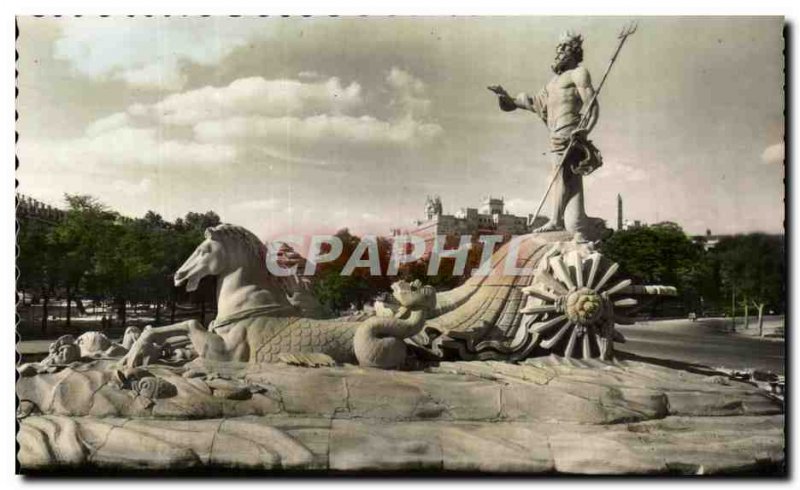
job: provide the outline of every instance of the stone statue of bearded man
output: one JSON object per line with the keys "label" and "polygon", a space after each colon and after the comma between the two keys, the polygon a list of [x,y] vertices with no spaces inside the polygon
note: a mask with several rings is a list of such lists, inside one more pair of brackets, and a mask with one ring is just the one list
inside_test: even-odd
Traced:
{"label": "stone statue of bearded man", "polygon": [[[537,95],[533,96],[523,93],[513,99],[500,84],[488,88],[498,95],[499,107],[504,111],[523,109],[533,112],[541,118],[549,129],[551,158],[554,169],[558,167],[571,139],[578,139],[581,147],[594,151],[595,169],[601,162],[599,154],[585,138],[598,122],[599,107],[596,101],[590,108],[586,107],[592,99],[594,92],[589,71],[579,64],[583,61],[583,41],[580,35],[568,32],[563,34],[556,48],[556,55],[551,68],[555,75]],[[601,238],[606,231],[602,219],[588,217],[585,212],[582,176],[588,172],[576,171],[576,167],[565,162],[556,179],[550,194],[549,222],[533,232],[541,232],[566,230],[573,233],[578,241],[592,241]],[[582,116],[582,110],[589,110],[588,121],[584,129],[577,129]]]}

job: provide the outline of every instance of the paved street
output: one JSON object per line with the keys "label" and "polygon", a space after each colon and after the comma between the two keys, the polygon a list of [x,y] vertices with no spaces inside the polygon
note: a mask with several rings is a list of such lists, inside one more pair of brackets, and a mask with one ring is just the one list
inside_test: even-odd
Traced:
{"label": "paved street", "polygon": [[641,357],[701,364],[713,367],[724,367],[734,369],[754,368],[784,374],[785,368],[785,343],[781,341],[768,340],[723,332],[724,319],[701,319],[694,323],[687,320],[667,320],[647,322],[629,326],[617,326],[626,337],[627,343],[617,345],[617,350],[627,352]]}

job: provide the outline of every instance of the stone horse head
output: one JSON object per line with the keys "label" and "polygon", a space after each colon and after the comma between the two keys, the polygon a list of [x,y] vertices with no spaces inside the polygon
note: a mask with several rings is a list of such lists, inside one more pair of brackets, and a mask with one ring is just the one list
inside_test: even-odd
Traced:
{"label": "stone horse head", "polygon": [[205,239],[182,265],[175,274],[174,279],[175,286],[186,285],[186,290],[190,292],[197,290],[200,280],[207,276],[224,276],[237,270],[243,269],[249,272],[262,272],[266,278],[265,251],[262,242],[251,232],[242,227],[229,224],[221,224],[214,227],[207,228],[204,233]]}

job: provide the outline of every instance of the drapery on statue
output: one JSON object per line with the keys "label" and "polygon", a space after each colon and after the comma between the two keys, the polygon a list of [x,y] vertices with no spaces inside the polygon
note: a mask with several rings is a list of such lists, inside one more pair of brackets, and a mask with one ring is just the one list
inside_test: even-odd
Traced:
{"label": "drapery on statue", "polygon": [[[561,168],[550,195],[549,222],[533,232],[561,231],[565,230],[575,234],[577,241],[592,241],[601,238],[606,228],[601,219],[588,217],[585,212],[582,176],[588,174],[602,164],[599,152],[585,137],[596,125],[599,115],[599,107],[596,100],[587,108],[595,93],[589,71],[579,64],[583,61],[582,36],[568,32],[563,34],[556,48],[555,61],[551,67],[555,75],[537,95],[531,96],[523,92],[513,99],[500,84],[488,88],[498,95],[499,107],[505,112],[523,109],[536,113],[546,124],[550,132],[550,150],[554,170],[558,167],[571,140],[575,140],[567,162]],[[582,110],[589,110],[588,122],[584,128],[578,128]]]}

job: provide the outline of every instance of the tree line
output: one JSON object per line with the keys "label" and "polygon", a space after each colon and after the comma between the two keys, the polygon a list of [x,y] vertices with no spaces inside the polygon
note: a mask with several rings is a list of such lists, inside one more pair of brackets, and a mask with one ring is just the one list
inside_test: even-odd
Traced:
{"label": "tree line", "polygon": [[728,314],[734,321],[738,312],[742,312],[747,326],[750,310],[757,312],[759,329],[763,327],[763,312],[783,313],[786,309],[785,236],[754,233],[721,237],[716,243],[707,248],[705,239],[692,239],[675,223],[667,222],[654,225],[637,227],[616,232],[601,245],[601,252],[607,257],[619,263],[623,272],[640,283],[669,285],[677,287],[678,297],[661,304],[654,313],[712,315]]}
{"label": "tree line", "polygon": [[17,245],[17,288],[24,300],[26,294],[42,305],[41,329],[47,330],[48,307],[52,298],[60,297],[66,299],[66,325],[70,327],[73,314],[73,304],[82,313],[86,313],[83,301],[89,299],[97,302],[107,300],[113,302],[118,322],[124,326],[126,322],[128,304],[147,303],[155,306],[156,324],[161,323],[164,315],[174,320],[178,291],[172,286],[172,274],[202,240],[205,227],[218,225],[221,218],[214,212],[192,213],[168,223],[157,213],[149,210],[142,218],[130,219],[122,216],[88,195],[66,195],[67,208],[62,219],[52,223],[22,216],[18,222]]}

